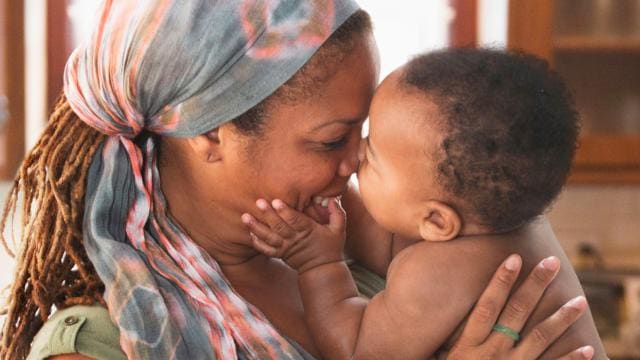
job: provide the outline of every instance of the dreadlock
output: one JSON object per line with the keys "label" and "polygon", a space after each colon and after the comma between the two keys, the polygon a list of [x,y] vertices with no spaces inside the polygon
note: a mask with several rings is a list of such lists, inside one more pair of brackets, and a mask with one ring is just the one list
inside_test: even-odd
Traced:
{"label": "dreadlock", "polygon": [[47,126],[36,145],[26,157],[15,179],[0,221],[0,237],[5,250],[13,257],[4,235],[8,218],[13,216],[21,209],[21,239],[17,258],[15,277],[6,307],[2,311],[6,315],[0,346],[0,359],[25,359],[35,335],[54,310],[78,304],[105,303],[102,297],[104,287],[87,256],[82,243],[82,228],[86,180],[93,155],[106,137],[82,122],[72,110],[63,94],[59,99],[51,115]]}

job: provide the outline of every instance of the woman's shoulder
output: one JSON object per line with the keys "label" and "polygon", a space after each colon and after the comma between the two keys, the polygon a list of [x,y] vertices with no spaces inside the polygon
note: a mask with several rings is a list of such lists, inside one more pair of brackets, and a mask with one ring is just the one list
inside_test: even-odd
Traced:
{"label": "woman's shoulder", "polygon": [[[112,321],[108,311],[105,307],[98,305],[89,306],[81,305],[75,305],[55,312],[45,323],[34,338],[30,352],[27,360],[40,360],[58,355],[74,353],[97,359],[127,359],[120,346],[118,328]],[[367,269],[355,263],[350,263],[350,268],[355,279],[361,294],[370,298],[380,291],[385,288],[385,280]],[[292,344],[300,350],[303,350],[295,344],[292,340]],[[313,359],[310,355],[303,357]]]}
{"label": "woman's shoulder", "polygon": [[111,319],[107,309],[99,305],[88,306],[82,305],[76,305],[55,312],[45,323],[34,338],[28,359],[33,360],[45,359],[57,355],[75,353],[98,359],[127,359],[120,346],[118,329]]}

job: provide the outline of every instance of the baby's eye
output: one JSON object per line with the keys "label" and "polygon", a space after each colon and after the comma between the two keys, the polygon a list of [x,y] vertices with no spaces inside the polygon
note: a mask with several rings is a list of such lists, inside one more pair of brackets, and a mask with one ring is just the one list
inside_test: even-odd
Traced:
{"label": "baby's eye", "polygon": [[348,140],[347,136],[344,136],[336,140],[328,142],[323,142],[322,145],[325,149],[330,151],[339,149],[343,147],[347,144]]}

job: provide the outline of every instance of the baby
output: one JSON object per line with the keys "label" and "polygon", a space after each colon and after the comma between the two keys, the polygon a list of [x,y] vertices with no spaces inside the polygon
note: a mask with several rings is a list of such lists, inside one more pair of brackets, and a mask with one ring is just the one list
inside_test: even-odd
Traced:
{"label": "baby", "polygon": [[[500,318],[494,329],[507,341],[518,341],[518,331],[526,332],[561,306],[587,307],[580,284],[546,220],[541,216],[564,186],[574,154],[579,125],[571,97],[561,79],[544,62],[528,55],[476,49],[452,49],[421,55],[388,76],[379,87],[371,104],[369,136],[362,143],[358,176],[361,201],[351,192],[342,197],[354,222],[365,231],[353,240],[358,251],[373,252],[379,261],[366,266],[386,273],[387,287],[368,302],[359,296],[343,258],[346,223],[337,199],[328,202],[329,224],[320,224],[276,199],[269,204],[259,199],[258,208],[281,222],[265,224],[246,214],[242,217],[252,233],[254,247],[268,255],[278,257],[297,270],[308,325],[320,350],[326,358],[399,359],[424,359],[453,343],[474,303],[505,256],[515,252],[522,256],[524,272],[543,259],[541,266],[562,270],[546,292],[524,329],[514,328],[509,318]],[[607,358],[589,311],[541,356],[554,359],[586,343],[595,347],[595,359]]]}

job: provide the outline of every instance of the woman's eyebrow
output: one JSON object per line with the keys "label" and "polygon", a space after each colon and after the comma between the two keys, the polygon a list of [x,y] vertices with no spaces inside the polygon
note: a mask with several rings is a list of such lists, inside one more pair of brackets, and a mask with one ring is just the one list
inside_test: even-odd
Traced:
{"label": "woman's eyebrow", "polygon": [[310,131],[314,132],[317,131],[325,127],[337,124],[348,126],[353,126],[358,124],[359,123],[363,122],[363,118],[356,118],[352,119],[340,119],[333,121],[321,124],[315,127]]}

